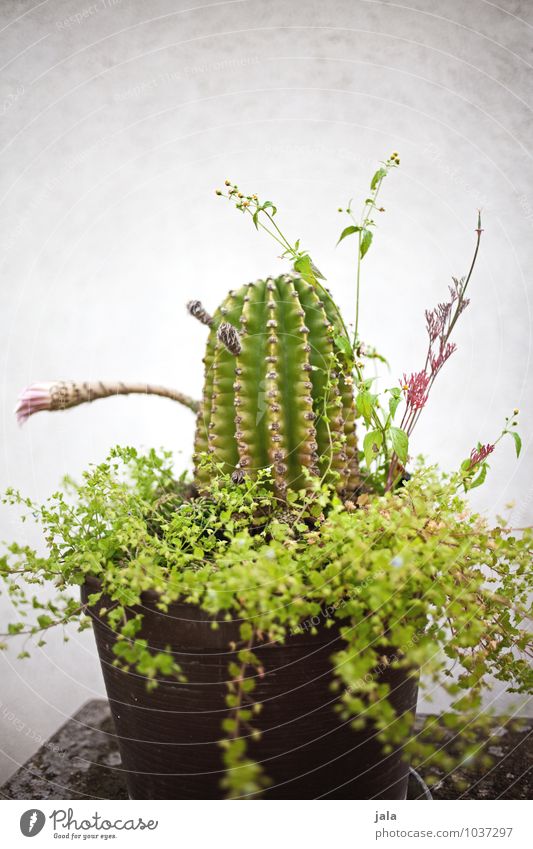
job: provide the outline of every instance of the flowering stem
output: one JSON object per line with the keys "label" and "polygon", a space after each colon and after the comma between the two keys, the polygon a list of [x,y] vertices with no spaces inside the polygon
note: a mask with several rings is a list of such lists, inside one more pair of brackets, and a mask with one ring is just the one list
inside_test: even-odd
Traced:
{"label": "flowering stem", "polygon": [[362,250],[362,239],[369,223],[371,211],[376,205],[377,200],[382,183],[384,178],[388,172],[389,164],[385,163],[385,172],[378,181],[375,188],[371,193],[370,197],[365,201],[361,215],[360,222],[358,224],[350,211],[349,214],[359,228],[358,233],[356,280],[356,296],[355,321],[353,343],[354,351],[359,341],[358,335],[360,304],[360,290],[361,272]]}
{"label": "flowering stem", "polygon": [[481,235],[483,231],[481,227],[481,210],[478,210],[478,225],[476,229],[477,236],[474,254],[472,260],[470,268],[461,290],[458,301],[458,305],[454,316],[450,324],[446,338],[447,341],[461,312],[461,308],[464,301],[464,296],[476,264],[481,239]]}
{"label": "flowering stem", "polygon": [[[465,300],[465,293],[473,273],[478,255],[482,232],[481,225],[481,211],[478,209],[478,225],[476,229],[477,236],[474,253],[468,273],[460,289],[457,301],[455,312],[451,320],[446,333],[441,344],[441,348],[445,348],[448,343],[452,332],[459,317],[463,310]],[[422,409],[421,407],[415,414],[407,432],[409,436],[419,420]],[[430,392],[439,370],[432,372],[428,386],[428,393]],[[426,369],[429,361],[431,345],[426,359]]]}
{"label": "flowering stem", "polygon": [[103,398],[119,395],[139,394],[146,395],[157,395],[171,399],[187,407],[196,414],[200,408],[200,402],[176,390],[165,387],[143,383],[101,382],[52,381],[43,383],[33,384],[25,389],[19,398],[15,412],[20,424],[24,423],[31,415],[41,411],[50,411],[63,410]]}
{"label": "flowering stem", "polygon": [[359,308],[360,302],[360,284],[361,262],[361,234],[359,231],[358,237],[357,260],[356,285],[356,299],[355,320],[353,344],[353,348],[355,349],[358,343]]}
{"label": "flowering stem", "polygon": [[[476,264],[480,245],[482,231],[481,224],[481,211],[478,209],[478,218],[476,232],[477,236],[472,260],[466,276],[459,285],[456,280],[456,293],[455,310],[450,318],[442,318],[443,325],[438,335],[430,335],[427,353],[423,371],[418,375],[421,377],[427,374],[430,367],[425,393],[426,400],[443,363],[454,349],[449,346],[449,339],[459,317],[468,303],[465,299],[465,294]],[[418,405],[410,404],[408,400],[401,422],[400,427],[409,437],[418,423],[421,413],[425,405],[425,401]],[[386,491],[392,488],[398,461],[397,455],[393,453],[387,477]],[[437,337],[439,341],[439,355],[436,360],[433,353],[433,345]],[[452,301],[448,306],[448,310],[453,305],[454,291],[452,289]]]}
{"label": "flowering stem", "polygon": [[[257,228],[261,228],[273,238],[284,250],[284,255],[291,257],[294,262],[309,256],[305,251],[298,250],[299,241],[292,245],[276,223],[272,214],[268,210],[268,206],[261,204],[255,195],[245,196],[237,192],[237,186],[232,186],[227,193],[217,189],[216,194],[236,203],[236,207],[241,211],[246,212],[251,216]],[[317,289],[333,306],[348,341],[350,337],[345,323],[341,313],[325,286],[321,284],[316,274],[313,272],[313,282]],[[259,216],[262,212],[274,229],[265,225]],[[225,185],[231,185],[228,180]]]}

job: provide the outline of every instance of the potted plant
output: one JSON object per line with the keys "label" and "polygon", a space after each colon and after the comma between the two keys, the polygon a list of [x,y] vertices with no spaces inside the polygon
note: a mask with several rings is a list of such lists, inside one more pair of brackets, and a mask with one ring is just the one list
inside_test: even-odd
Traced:
{"label": "potted plant", "polygon": [[[47,553],[43,556],[24,544],[11,544],[0,562],[0,570],[18,616],[6,633],[34,637],[42,644],[49,628],[77,621],[80,628],[93,626],[131,798],[405,798],[408,764],[437,760],[448,769],[463,758],[487,757],[475,742],[487,718],[479,708],[489,674],[504,680],[517,693],[531,688],[530,637],[525,630],[533,537],[530,528],[516,532],[501,519],[495,528],[469,510],[464,493],[483,482],[494,445],[509,433],[520,451],[515,409],[495,443],[478,444],[456,473],[446,474],[420,460],[407,467],[410,438],[442,366],[456,349],[450,335],[464,310],[482,233],[479,216],[474,256],[466,277],[453,280],[448,301],[425,313],[429,347],[424,367],[378,394],[364,364],[383,358],[362,342],[359,331],[359,294],[362,262],[372,242],[382,182],[400,162],[395,152],[375,172],[359,218],[347,207],[349,221],[338,240],[355,239],[357,271],[354,333],[350,333],[322,277],[307,252],[288,240],[278,225],[276,208],[230,183],[217,191],[280,243],[293,268],[288,273],[232,290],[212,316],[195,300],[187,308],[208,329],[203,397],[197,402],[176,391],[146,385],[60,382],[34,385],[23,392],[16,411],[22,422],[39,410],[58,410],[110,395],[138,392],[166,395],[197,413],[194,479],[176,475],[169,453],[119,448],[41,506],[8,489],[4,501],[25,507],[43,527]],[[438,721],[454,731],[458,751],[443,750],[412,731],[418,688],[443,688],[454,700]],[[43,602],[30,588],[52,582],[58,595]],[[366,433],[358,446],[356,419]]]}

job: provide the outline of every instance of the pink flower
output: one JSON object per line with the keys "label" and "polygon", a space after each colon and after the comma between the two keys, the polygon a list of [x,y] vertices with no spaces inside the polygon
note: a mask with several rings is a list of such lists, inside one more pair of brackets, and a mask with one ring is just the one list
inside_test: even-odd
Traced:
{"label": "pink flower", "polygon": [[439,303],[432,311],[426,310],[425,314],[427,331],[432,345],[439,337],[444,335],[448,325],[452,307],[452,302],[447,303]]}
{"label": "pink flower", "polygon": [[[455,345],[449,349],[448,338],[455,322],[469,304],[469,299],[464,298],[465,279],[452,278],[454,285],[449,287],[450,299],[447,303],[440,303],[432,310],[426,310],[425,314],[427,331],[429,339],[429,348],[427,362],[432,364],[432,372],[435,374],[455,349]],[[435,348],[439,348],[436,354]]]}
{"label": "pink flower", "polygon": [[58,409],[60,405],[58,397],[60,393],[60,388],[63,384],[59,381],[52,381],[33,384],[25,388],[18,400],[15,412],[19,424],[24,424],[31,415],[44,410]]}
{"label": "pink flower", "polygon": [[442,347],[436,356],[431,353],[430,356],[430,363],[432,376],[435,376],[447,360],[456,349],[457,347],[455,343],[448,342],[443,349]]}
{"label": "pink flower", "polygon": [[479,445],[479,447],[472,450],[470,454],[470,469],[474,468],[478,464],[483,461],[494,451],[495,445],[493,444],[488,444],[484,445]]}
{"label": "pink flower", "polygon": [[407,406],[415,410],[422,409],[426,404],[428,397],[428,386],[431,379],[424,370],[420,372],[411,374],[409,378],[404,374],[400,383],[406,394]]}

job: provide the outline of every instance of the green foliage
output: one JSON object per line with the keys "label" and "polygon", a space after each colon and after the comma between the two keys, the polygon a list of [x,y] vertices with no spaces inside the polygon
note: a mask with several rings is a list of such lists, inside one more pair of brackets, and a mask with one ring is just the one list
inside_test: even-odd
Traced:
{"label": "green foliage", "polygon": [[[0,574],[16,614],[2,636],[24,641],[18,657],[28,657],[28,639],[44,645],[43,635],[55,625],[89,627],[91,620],[77,593],[89,577],[97,582],[87,601],[115,634],[115,666],[142,675],[150,689],[166,678],[184,679],[170,652],[152,651],[143,635],[142,592],[156,591],[161,612],[177,601],[198,605],[205,613],[243,620],[239,644],[228,647],[232,653],[221,743],[226,774],[222,783],[230,798],[256,797],[270,782],[252,753],[260,734],[253,721],[262,708],[253,698],[255,676],[263,674],[255,650],[264,640],[285,642],[292,634],[338,623],[346,646],[332,657],[337,711],[357,729],[370,724],[386,752],[409,737],[412,716],[396,715],[380,672],[389,667],[422,674],[423,686],[442,689],[454,698],[452,708],[439,719],[460,738],[460,752],[430,746],[421,735],[409,738],[405,749],[414,762],[433,760],[450,770],[458,758],[476,754],[473,741],[484,721],[479,705],[490,675],[506,683],[512,693],[532,690],[531,638],[526,629],[532,574],[533,532],[512,530],[502,519],[494,529],[469,509],[459,493],[483,484],[488,471],[487,457],[504,435],[511,435],[518,456],[522,446],[513,411],[495,444],[477,445],[455,475],[444,476],[420,463],[408,480],[409,439],[437,374],[454,349],[447,340],[467,302],[464,295],[475,265],[482,229],[478,218],[476,247],[469,273],[452,287],[450,303],[426,314],[429,345],[425,367],[379,394],[364,372],[364,359],[386,362],[375,350],[364,345],[358,334],[361,264],[372,244],[382,180],[400,163],[395,152],[374,173],[359,218],[346,208],[351,223],[342,230],[339,241],[356,238],[356,309],[352,337],[309,252],[285,236],[278,224],[276,207],[226,181],[227,190],[217,190],[279,244],[293,272],[231,292],[212,318],[202,318],[211,328],[206,350],[204,394],[195,438],[196,490],[182,478],[175,480],[170,454],[116,448],[104,463],[90,468],[79,483],[70,480],[42,506],[10,489],[4,499],[41,525],[47,555],[13,542],[0,559]],[[357,415],[366,429],[362,452],[357,451],[355,421]],[[43,601],[32,589],[54,584],[56,597]]]}
{"label": "green foliage", "polygon": [[[465,294],[476,263],[482,230],[480,213],[478,213],[476,246],[469,271],[460,281],[452,277],[453,285],[450,289],[451,301],[426,314],[426,329],[429,335],[429,345],[424,368],[407,378],[406,373],[400,386],[387,387],[380,393],[369,391],[372,381],[365,377],[365,360],[388,362],[374,348],[363,343],[359,335],[359,314],[362,261],[373,242],[377,216],[385,211],[377,202],[384,180],[400,163],[399,153],[393,152],[377,169],[372,178],[359,215],[354,214],[351,200],[346,208],[337,210],[349,217],[350,223],[341,230],[337,245],[353,236],[357,242],[355,257],[356,268],[354,333],[351,337],[341,314],[323,283],[325,279],[312,260],[309,252],[300,247],[300,238],[293,242],[282,231],[277,218],[277,209],[271,201],[261,202],[256,194],[246,195],[227,179],[226,189],[215,192],[231,201],[241,213],[250,215],[256,228],[265,231],[283,250],[282,256],[291,260],[294,269],[328,307],[327,319],[333,327],[333,344],[339,356],[338,363],[345,383],[350,388],[352,381],[356,391],[356,412],[367,430],[359,456],[362,464],[361,475],[352,475],[349,487],[343,485],[343,473],[328,460],[333,453],[342,454],[345,435],[333,417],[315,401],[314,412],[323,436],[318,441],[321,452],[326,444],[326,475],[338,474],[339,489],[349,495],[350,486],[360,477],[365,488],[381,494],[402,484],[409,459],[410,437],[441,367],[456,348],[448,341],[457,321],[468,304]],[[479,486],[484,482],[489,466],[484,460],[473,465],[468,459],[461,468],[464,490]],[[206,396],[210,404],[214,381],[210,376],[213,365],[213,331],[206,358]],[[507,432],[513,437],[517,456],[522,448],[519,433],[510,430],[511,423],[508,417],[504,430],[497,441]],[[207,428],[203,426],[196,443],[197,453],[207,450]],[[333,373],[328,367],[326,379],[328,401],[335,390],[335,382],[330,379]],[[352,393],[349,388],[342,394],[346,402],[352,407]],[[399,426],[393,424],[400,404],[403,408]],[[230,419],[230,425],[226,430],[231,432],[231,404],[227,404],[226,416]],[[303,463],[307,470],[313,472],[312,464]],[[237,456],[234,447],[230,459],[235,461]],[[352,434],[352,424],[349,417],[349,427]]]}
{"label": "green foliage", "polygon": [[389,430],[393,449],[401,462],[405,464],[407,462],[408,450],[408,437],[404,430],[400,428],[394,427],[391,426]]}
{"label": "green foliage", "polygon": [[[142,636],[142,612],[132,616],[128,609],[139,603],[142,591],[156,590],[161,611],[176,601],[196,604],[207,613],[243,619],[236,660],[230,665],[227,704],[230,711],[221,733],[226,773],[223,785],[231,798],[258,795],[269,781],[252,755],[258,734],[253,721],[260,708],[253,700],[254,675],[261,673],[254,650],[263,640],[285,641],[290,635],[335,620],[340,624],[346,646],[331,659],[336,676],[336,709],[357,727],[370,723],[376,729],[384,749],[406,738],[410,716],[396,716],[378,672],[387,665],[421,671],[426,688],[440,687],[453,696],[454,706],[440,720],[461,734],[461,758],[483,719],[479,702],[489,674],[506,683],[511,692],[529,692],[533,674],[525,659],[531,652],[531,639],[526,629],[528,596],[532,589],[532,530],[516,532],[502,521],[493,529],[460,498],[462,475],[442,476],[434,468],[419,467],[405,486],[376,498],[361,497],[359,509],[343,503],[332,487],[315,480],[310,488],[288,493],[288,503],[277,503],[268,471],[235,485],[220,467],[213,469],[210,496],[192,497],[186,481],[174,479],[169,455],[116,448],[105,462],[86,471],[80,484],[68,483],[66,492],[57,492],[42,506],[10,490],[4,501],[22,507],[42,528],[48,554],[42,557],[29,547],[12,543],[0,561],[0,573],[17,615],[5,630],[18,643],[23,637],[39,639],[54,624],[88,626],[89,618],[78,600],[79,587],[89,575],[97,579],[113,606],[99,613],[116,634],[115,663],[145,676],[148,686],[181,672],[166,652],[152,653]],[[453,754],[431,746],[418,735],[407,742],[408,755],[415,761],[433,759],[446,768],[453,768]],[[58,588],[56,599],[41,602],[32,590],[52,583]],[[88,602],[98,605],[101,594],[95,591]]]}
{"label": "green foliage", "polygon": [[344,240],[345,238],[358,232],[360,232],[361,228],[355,225],[349,225],[342,231],[337,244]]}
{"label": "green foliage", "polygon": [[355,326],[353,340],[353,349],[357,348],[360,342],[359,337],[359,312],[361,277],[361,261],[367,253],[373,241],[373,229],[376,225],[372,217],[376,212],[381,213],[385,211],[383,207],[378,206],[378,197],[383,181],[391,170],[401,164],[397,153],[393,152],[389,158],[383,162],[373,176],[370,183],[370,195],[365,198],[360,216],[357,218],[353,213],[351,200],[346,209],[339,208],[339,212],[345,212],[353,223],[344,228],[337,243],[338,244],[346,238],[352,235],[357,235],[356,284]]}

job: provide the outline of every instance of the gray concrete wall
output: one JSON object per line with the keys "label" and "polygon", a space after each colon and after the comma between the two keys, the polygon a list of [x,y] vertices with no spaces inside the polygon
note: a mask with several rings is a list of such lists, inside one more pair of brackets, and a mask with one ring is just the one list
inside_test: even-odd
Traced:
{"label": "gray concrete wall", "polygon": [[[515,498],[514,518],[521,525],[533,520],[532,451],[531,281],[533,213],[531,151],[531,58],[533,4],[525,0],[387,3],[379,0],[237,0],[204,4],[199,0],[43,0],[2,0],[0,7],[0,263],[1,487],[11,484],[43,500],[66,472],[76,474],[118,442],[172,448],[183,466],[189,463],[194,422],[188,412],[162,399],[124,398],[60,414],[37,416],[19,430],[11,413],[19,390],[30,382],[58,377],[154,380],[198,394],[204,333],[184,314],[183,301],[195,295],[212,307],[229,287],[283,268],[274,247],[213,193],[226,176],[276,202],[287,231],[312,250],[346,313],[353,311],[354,275],[347,246],[334,250],[340,219],[335,210],[353,196],[362,198],[375,162],[395,149],[401,152],[402,166],[387,182],[382,198],[387,210],[365,264],[362,333],[391,360],[393,380],[418,366],[425,344],[423,310],[445,297],[451,274],[463,274],[471,256],[477,207],[483,207],[485,233],[470,306],[456,334],[459,350],[443,372],[412,446],[451,469],[479,439],[486,442],[499,433],[505,414],[520,406],[525,452],[517,463],[511,443],[502,444],[494,458],[488,483],[472,500],[491,516]],[[67,646],[57,634],[28,661],[16,662],[14,652],[2,655],[0,722],[3,776],[8,774],[81,703],[104,692],[91,634],[73,635]],[[0,537],[36,538],[2,510]],[[498,709],[509,701],[501,687],[494,692]]]}

